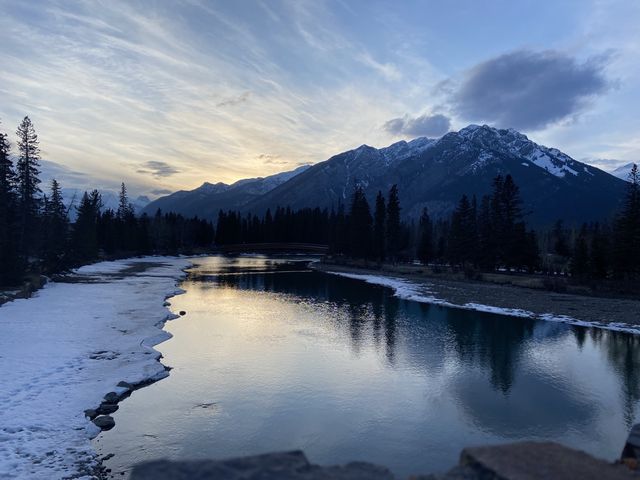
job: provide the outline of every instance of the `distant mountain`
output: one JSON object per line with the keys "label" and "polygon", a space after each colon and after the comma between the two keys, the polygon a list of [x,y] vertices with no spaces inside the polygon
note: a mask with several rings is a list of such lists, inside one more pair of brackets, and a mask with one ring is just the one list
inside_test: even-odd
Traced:
{"label": "distant mountain", "polygon": [[[62,192],[63,202],[67,207],[69,211],[69,216],[72,221],[74,221],[76,217],[76,206],[77,208],[86,189],[68,188],[62,188]],[[111,209],[115,211],[118,209],[119,201],[119,193],[111,190],[100,189],[99,191],[101,195],[103,204],[103,210]],[[143,209],[151,202],[147,196],[141,195],[129,202],[133,205],[135,213],[142,213]]]}
{"label": "distant mountain", "polygon": [[220,209],[226,210],[231,209],[242,209],[247,203],[265,194],[309,168],[309,165],[304,165],[293,170],[266,177],[253,178],[240,180],[230,185],[221,182],[213,184],[206,182],[196,189],[188,191],[179,191],[167,196],[161,197],[151,202],[141,211],[152,216],[159,208],[164,212],[173,212],[182,214],[189,217],[197,215],[202,218],[215,219]]}
{"label": "distant mountain", "polygon": [[[457,132],[451,132],[438,139],[418,138],[409,142],[401,141],[381,149],[363,145],[314,165],[261,194],[243,197],[243,202],[221,202],[226,192],[212,194],[202,192],[202,202],[208,205],[207,216],[211,219],[219,208],[233,208],[261,214],[278,206],[289,206],[295,209],[316,206],[334,208],[343,203],[347,209],[354,186],[361,185],[371,203],[379,189],[386,193],[393,184],[398,184],[404,216],[417,218],[425,206],[434,217],[450,214],[462,194],[481,196],[490,192],[493,178],[499,174],[511,174],[520,188],[529,221],[536,226],[547,225],[560,218],[573,223],[610,218],[619,206],[625,185],[623,181],[601,170],[573,159],[559,150],[539,145],[513,129],[498,129],[487,126],[471,125]],[[173,194],[169,210],[193,211],[185,197],[194,192],[178,192]],[[155,207],[161,199],[150,204],[145,211]],[[229,189],[223,184],[217,184],[214,189]]]}
{"label": "distant mountain", "polygon": [[633,162],[620,167],[619,167],[609,173],[612,175],[623,180],[628,181],[629,175],[634,164]]}

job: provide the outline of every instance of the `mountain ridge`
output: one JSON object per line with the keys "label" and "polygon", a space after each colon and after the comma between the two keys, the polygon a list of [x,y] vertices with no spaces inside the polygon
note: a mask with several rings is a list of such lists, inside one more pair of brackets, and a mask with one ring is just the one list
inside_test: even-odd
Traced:
{"label": "mountain ridge", "polygon": [[[571,223],[609,219],[618,207],[624,191],[625,182],[591,165],[577,161],[558,149],[537,144],[515,129],[499,129],[485,125],[470,125],[456,132],[450,132],[437,139],[419,137],[409,141],[402,140],[380,149],[365,145],[337,154],[326,160],[295,172],[284,172],[288,178],[262,186],[262,190],[243,196],[230,208],[222,193],[212,194],[207,198],[209,218],[215,218],[218,210],[232,208],[245,213],[264,214],[267,209],[285,205],[295,209],[308,207],[337,208],[341,204],[347,206],[353,189],[357,185],[362,186],[368,199],[372,201],[378,191],[387,192],[391,185],[398,184],[405,217],[417,218],[426,206],[434,217],[448,216],[462,194],[481,196],[489,192],[493,179],[498,174],[511,174],[521,189],[525,211],[531,212],[529,219],[536,225],[548,224],[560,217]],[[155,208],[158,199],[145,209]],[[249,185],[257,179],[247,179]]]}

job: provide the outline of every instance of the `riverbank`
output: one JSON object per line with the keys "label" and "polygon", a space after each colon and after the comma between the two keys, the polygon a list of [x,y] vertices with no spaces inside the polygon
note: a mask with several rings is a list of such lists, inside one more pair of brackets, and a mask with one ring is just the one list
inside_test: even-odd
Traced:
{"label": "riverbank", "polygon": [[89,409],[97,409],[110,391],[120,396],[133,386],[164,378],[168,373],[159,360],[161,355],[151,347],[171,337],[162,328],[165,321],[175,317],[163,303],[166,298],[183,292],[175,287],[190,263],[184,259],[165,257],[148,257],[99,263],[79,268],[72,273],[46,285],[31,298],[14,300],[0,307],[0,364],[4,367],[0,397],[0,478],[56,479],[61,478],[91,478],[100,463],[89,441],[101,431],[83,412]]}
{"label": "riverbank", "polygon": [[312,268],[328,273],[336,274],[394,288],[398,297],[428,303],[514,316],[533,318],[550,321],[558,321],[576,325],[591,326],[640,334],[640,300],[597,297],[566,293],[559,293],[513,285],[467,280],[451,280],[409,268],[395,268],[391,266],[379,268],[367,268],[363,266],[347,265],[322,261],[312,264]]}

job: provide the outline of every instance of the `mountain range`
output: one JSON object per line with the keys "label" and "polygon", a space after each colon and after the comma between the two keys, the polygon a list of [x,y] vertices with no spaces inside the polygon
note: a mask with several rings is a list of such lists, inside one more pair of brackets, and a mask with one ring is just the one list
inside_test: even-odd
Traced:
{"label": "mountain range", "polygon": [[560,218],[571,224],[611,218],[619,207],[625,191],[624,181],[595,167],[575,160],[559,150],[539,145],[514,129],[498,129],[487,126],[471,125],[456,132],[451,132],[438,139],[421,137],[410,141],[401,141],[380,149],[365,145],[336,155],[325,161],[268,177],[242,180],[231,185],[205,183],[194,190],[177,192],[149,203],[142,211],[153,215],[157,209],[215,219],[220,208],[260,214],[281,205],[295,209],[318,206],[336,208],[342,203],[347,209],[354,186],[361,185],[371,203],[379,190],[386,193],[393,184],[398,185],[404,216],[416,218],[426,206],[433,217],[449,215],[462,194],[481,196],[490,192],[493,179],[499,174],[511,174],[520,188],[524,210],[530,223],[538,226],[547,225]]}

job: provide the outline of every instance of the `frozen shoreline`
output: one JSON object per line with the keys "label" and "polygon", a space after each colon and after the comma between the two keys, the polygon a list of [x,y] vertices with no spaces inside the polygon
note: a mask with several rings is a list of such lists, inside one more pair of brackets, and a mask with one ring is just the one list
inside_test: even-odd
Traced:
{"label": "frozen shoreline", "polygon": [[84,414],[84,410],[97,408],[108,392],[124,393],[127,389],[116,385],[122,381],[135,385],[154,381],[169,375],[160,361],[160,353],[152,348],[172,336],[162,329],[165,321],[177,317],[166,308],[165,299],[184,292],[176,287],[191,263],[184,258],[164,257],[147,257],[99,263],[79,268],[65,280],[48,284],[31,298],[15,300],[0,307],[0,363],[3,377],[0,397],[0,478],[48,479],[67,478],[90,478],[100,463],[89,440],[101,431]]}
{"label": "frozen shoreline", "polygon": [[427,281],[417,282],[394,276],[355,273],[333,270],[329,267],[321,270],[325,273],[363,281],[367,283],[388,287],[394,290],[394,295],[402,299],[443,306],[503,315],[557,322],[586,327],[593,327],[636,334],[640,334],[640,325],[636,325],[622,322],[601,322],[581,320],[570,316],[551,313],[535,313],[526,309],[498,307],[474,302],[454,303],[436,296],[431,288],[433,284]]}

